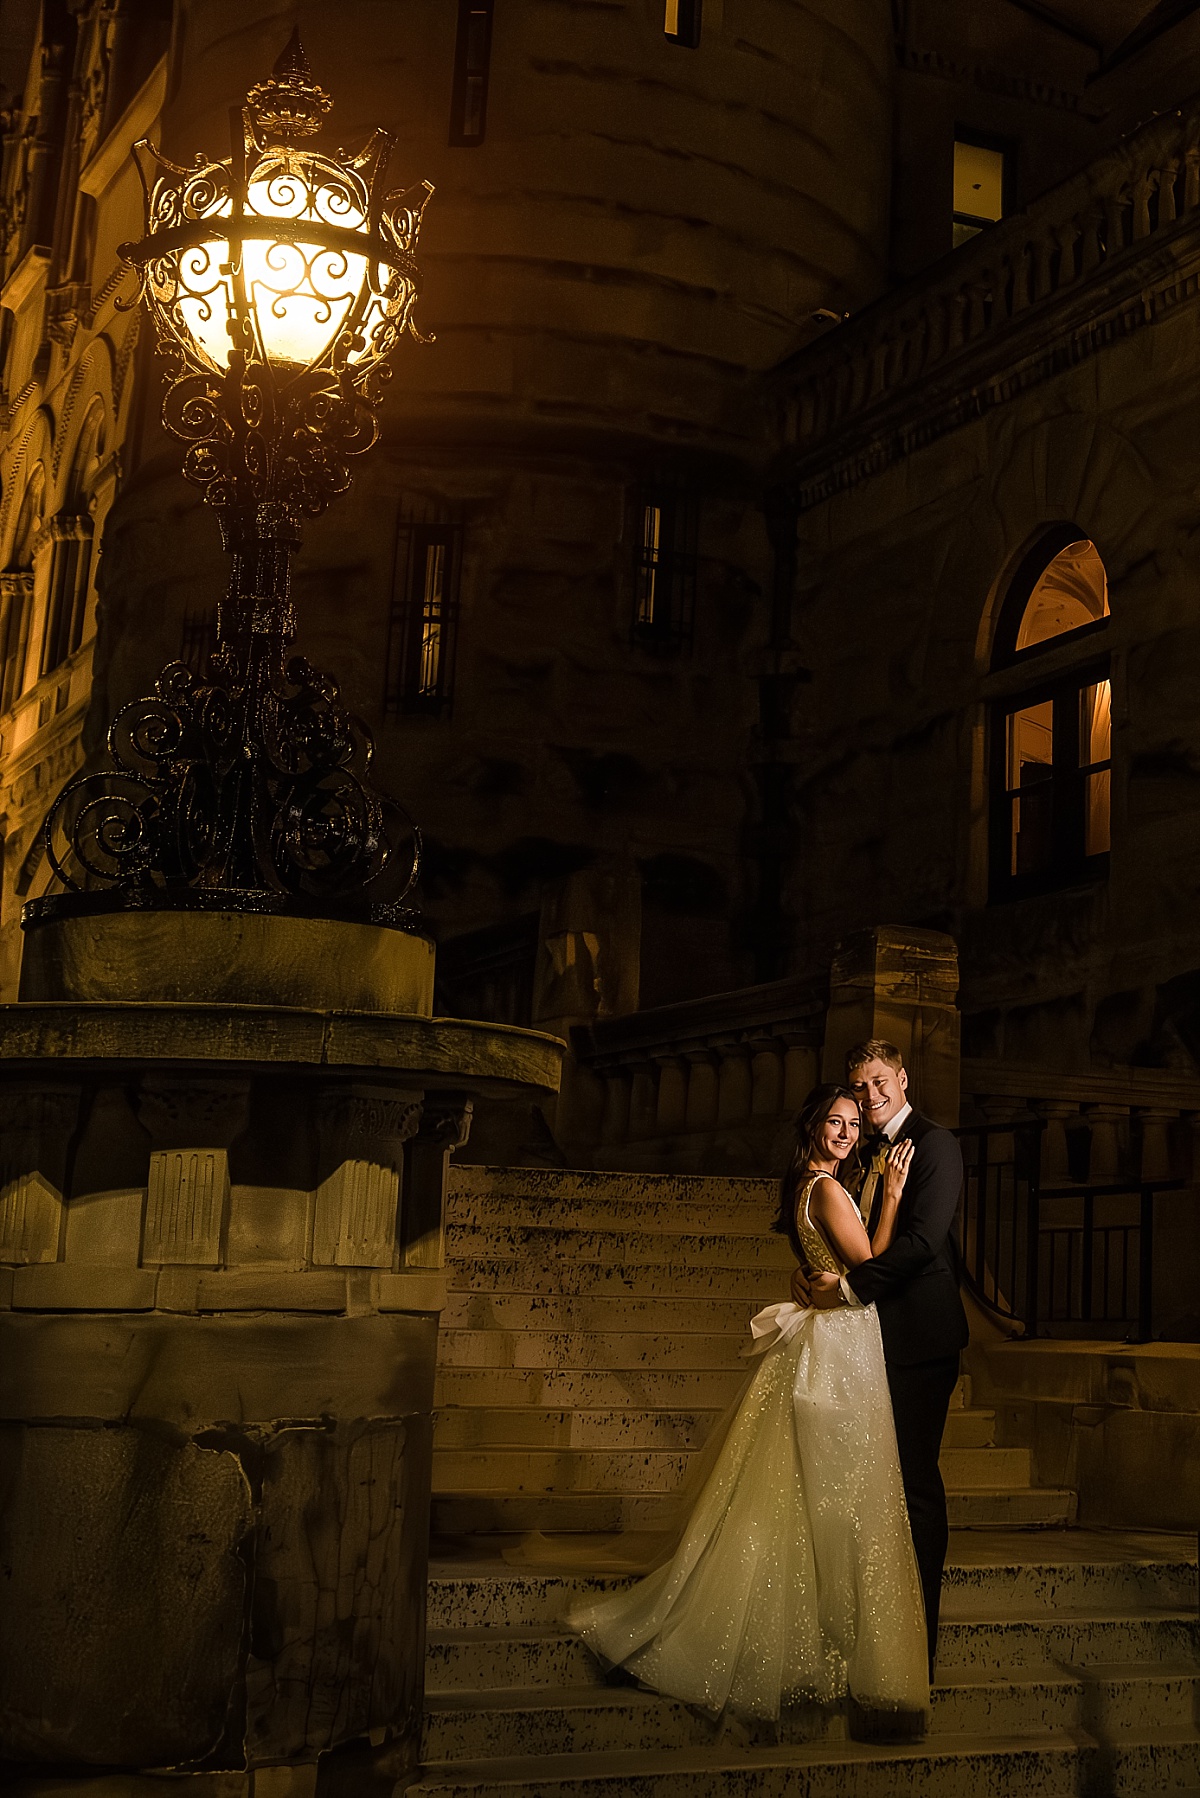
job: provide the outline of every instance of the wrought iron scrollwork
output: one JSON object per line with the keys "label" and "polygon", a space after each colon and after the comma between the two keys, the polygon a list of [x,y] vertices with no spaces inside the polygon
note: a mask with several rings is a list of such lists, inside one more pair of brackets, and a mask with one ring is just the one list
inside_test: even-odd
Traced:
{"label": "wrought iron scrollwork", "polygon": [[216,652],[205,680],[178,662],[165,668],[152,695],[125,706],[114,718],[107,737],[112,769],[78,777],[60,793],[46,823],[47,852],[55,874],[69,892],[127,897],[134,904],[170,903],[191,891],[236,906],[244,894],[256,910],[286,903],[394,923],[412,919],[404,905],[420,870],[420,833],[403,807],[375,790],[368,779],[373,748],[369,729],[342,706],[336,683],[296,656],[288,662],[282,681],[255,695],[240,678],[233,659]]}

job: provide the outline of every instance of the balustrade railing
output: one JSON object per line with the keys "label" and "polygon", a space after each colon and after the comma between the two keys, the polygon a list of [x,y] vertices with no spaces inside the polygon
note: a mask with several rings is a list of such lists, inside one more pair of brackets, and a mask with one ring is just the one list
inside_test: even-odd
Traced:
{"label": "balustrade railing", "polygon": [[1146,1341],[1155,1333],[1155,1203],[1162,1193],[1182,1191],[1183,1178],[1141,1176],[1094,1181],[1086,1177],[1060,1184],[1042,1184],[1047,1119],[1034,1118],[965,1127],[957,1132],[964,1152],[965,1182],[958,1237],[965,1284],[979,1303],[1003,1326],[1026,1337],[1069,1334]]}
{"label": "balustrade railing", "polygon": [[[925,270],[918,279],[888,294],[802,352],[783,370],[783,443],[802,459],[861,415],[872,412],[890,397],[929,385],[987,338],[996,337],[1037,309],[1112,270],[1118,262],[1153,239],[1159,240],[1200,208],[1200,106],[1151,120],[1075,177],[1035,200],[1026,210],[987,229],[945,258],[943,274]],[[968,409],[977,397],[970,388],[958,396]],[[923,422],[914,418],[908,428],[920,438]],[[837,471],[830,470],[826,481],[838,485]],[[1020,386],[1020,370],[1012,369],[1011,381]]]}
{"label": "balustrade railing", "polygon": [[635,1148],[681,1167],[696,1165],[719,1137],[767,1138],[787,1115],[793,1115],[819,1076],[820,1049],[827,999],[825,981],[786,980],[639,1012],[574,1030],[571,1044],[580,1067],[603,1087],[598,1134],[600,1156],[612,1157]]}

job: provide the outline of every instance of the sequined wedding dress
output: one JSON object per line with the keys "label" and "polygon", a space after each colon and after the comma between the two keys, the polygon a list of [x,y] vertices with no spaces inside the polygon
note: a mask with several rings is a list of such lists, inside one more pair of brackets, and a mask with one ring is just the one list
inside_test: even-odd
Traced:
{"label": "sequined wedding dress", "polygon": [[[742,1717],[776,1720],[791,1706],[833,1706],[848,1693],[870,1712],[921,1712],[928,1706],[927,1648],[922,1599],[906,1513],[878,1320],[873,1306],[818,1312],[788,1304],[769,1307],[752,1322],[762,1357],[692,1510],[673,1558],[635,1585],[571,1615],[569,1622],[606,1663],[623,1666],[644,1685],[717,1714],[727,1708]],[[805,1259],[813,1271],[843,1271],[808,1215],[814,1176],[797,1193],[796,1226]]]}

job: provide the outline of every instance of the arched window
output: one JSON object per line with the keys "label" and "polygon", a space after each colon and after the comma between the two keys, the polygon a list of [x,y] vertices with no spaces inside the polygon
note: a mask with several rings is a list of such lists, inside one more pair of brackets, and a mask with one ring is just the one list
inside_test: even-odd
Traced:
{"label": "arched window", "polygon": [[1111,842],[1111,681],[1104,639],[1109,615],[1106,571],[1098,549],[1075,526],[1063,526],[1043,535],[1023,560],[1010,585],[1000,619],[993,664],[998,669],[1028,668],[1028,681],[994,705],[992,721],[991,888],[993,899],[1014,898],[1099,877],[1106,873]]}
{"label": "arched window", "polygon": [[22,498],[9,566],[0,576],[0,712],[9,710],[29,684],[27,679],[34,590],[33,557],[34,546],[44,527],[45,491],[45,472],[42,463],[37,463]]}

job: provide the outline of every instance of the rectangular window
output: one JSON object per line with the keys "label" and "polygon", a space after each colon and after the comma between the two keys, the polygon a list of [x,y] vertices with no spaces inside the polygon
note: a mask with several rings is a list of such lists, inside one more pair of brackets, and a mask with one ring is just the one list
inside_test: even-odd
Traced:
{"label": "rectangular window", "polygon": [[665,0],[664,31],[667,38],[683,47],[696,48],[700,44],[702,0]]}
{"label": "rectangular window", "polygon": [[91,521],[87,518],[58,517],[51,522],[54,535],[49,576],[49,600],[42,642],[39,675],[49,674],[79,648],[82,642],[91,566]]}
{"label": "rectangular window", "polygon": [[1093,674],[1063,681],[1021,703],[1002,706],[997,717],[997,762],[993,803],[993,896],[1011,897],[1068,884],[1101,870],[1111,846],[1111,681]]}
{"label": "rectangular window", "polygon": [[698,558],[697,553],[698,517],[694,498],[680,490],[664,489],[645,492],[638,499],[634,583],[633,639],[637,642],[664,653],[680,653],[692,648]]}
{"label": "rectangular window", "polygon": [[451,145],[462,147],[477,146],[485,140],[493,11],[493,0],[460,0],[456,43],[450,138]]}
{"label": "rectangular window", "polygon": [[990,224],[999,220],[1005,215],[1011,158],[1009,152],[1002,147],[960,138],[954,141],[953,192],[953,246],[957,247]]}
{"label": "rectangular window", "polygon": [[393,596],[390,617],[384,709],[389,715],[446,712],[451,702],[461,554],[461,527],[450,523],[402,521],[398,527]]}

